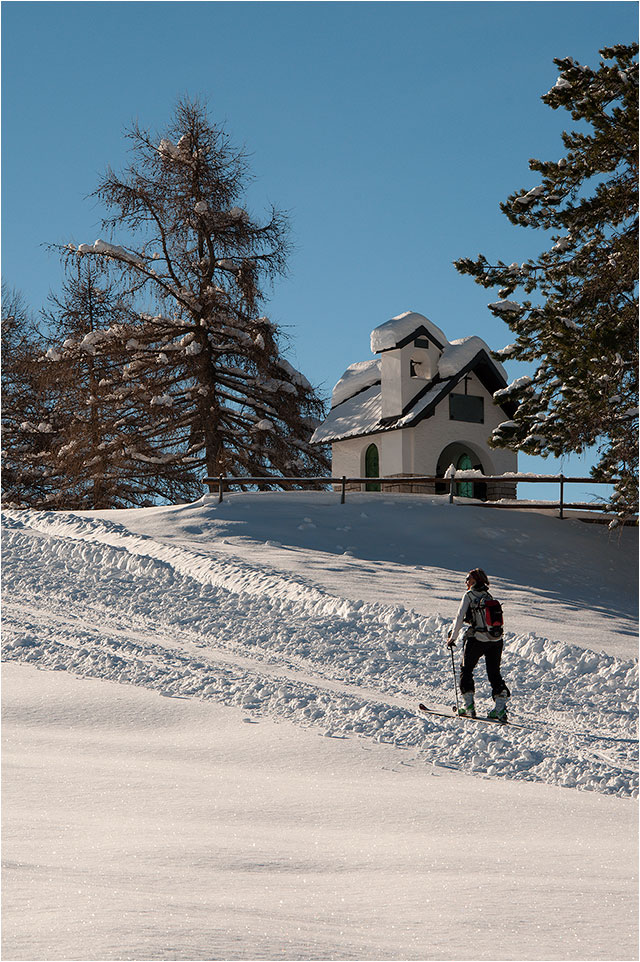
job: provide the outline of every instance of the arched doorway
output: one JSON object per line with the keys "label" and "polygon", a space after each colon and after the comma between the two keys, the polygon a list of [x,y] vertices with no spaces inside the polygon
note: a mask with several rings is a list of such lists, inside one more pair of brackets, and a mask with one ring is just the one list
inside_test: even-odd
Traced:
{"label": "arched doorway", "polygon": [[[485,473],[487,469],[492,473],[492,464],[484,464],[474,446],[464,441],[456,441],[447,445],[440,454],[437,464],[436,475],[443,478],[451,464],[458,470],[473,470]],[[456,496],[487,500],[487,482],[470,480],[458,482],[455,487]],[[436,494],[442,494],[448,493],[449,487],[445,481],[436,483]],[[487,455],[483,454],[483,460]]]}
{"label": "arched doorway", "polygon": [[[367,448],[365,454],[365,478],[379,478],[379,454],[377,446],[372,443]],[[371,482],[367,482],[365,486],[365,491],[381,491],[380,483]]]}
{"label": "arched doorway", "polygon": [[[456,484],[456,494],[461,497],[472,498],[474,497],[474,481],[464,481]],[[473,470],[473,464],[471,458],[468,453],[464,452],[458,459],[456,465],[456,470]]]}

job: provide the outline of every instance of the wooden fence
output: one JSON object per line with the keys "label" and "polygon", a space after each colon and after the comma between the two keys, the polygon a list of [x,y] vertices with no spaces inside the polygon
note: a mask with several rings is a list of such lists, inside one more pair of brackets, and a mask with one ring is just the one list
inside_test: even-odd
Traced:
{"label": "wooden fence", "polygon": [[[236,487],[257,487],[262,489],[275,486],[285,488],[291,485],[339,489],[341,503],[345,504],[348,485],[379,485],[379,490],[424,484],[436,484],[444,486],[448,489],[449,502],[453,504],[524,510],[531,509],[558,509],[560,518],[564,518],[566,510],[610,511],[608,504],[593,502],[569,502],[565,500],[565,486],[571,484],[613,484],[616,480],[597,481],[588,477],[569,477],[562,475],[544,475],[510,474],[491,476],[472,471],[458,471],[446,477],[423,476],[401,477],[338,477],[232,476],[221,475],[215,478],[207,477],[203,482],[208,485],[210,493],[218,492],[218,500],[222,503],[224,491]],[[559,485],[559,501],[520,501],[516,500],[482,501],[472,498],[455,495],[455,484],[475,481],[483,482],[532,483],[555,483]]]}

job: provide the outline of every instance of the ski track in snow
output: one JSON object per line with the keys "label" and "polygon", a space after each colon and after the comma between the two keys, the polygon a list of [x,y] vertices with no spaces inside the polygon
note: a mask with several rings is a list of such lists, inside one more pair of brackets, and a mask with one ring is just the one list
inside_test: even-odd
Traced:
{"label": "ski track in snow", "polygon": [[363,736],[410,749],[426,762],[487,777],[522,779],[623,796],[637,796],[637,661],[626,661],[532,635],[505,634],[505,664],[513,697],[512,718],[526,727],[522,730],[417,715],[417,701],[448,706],[453,699],[452,673],[444,643],[450,620],[397,606],[347,600],[278,572],[242,560],[217,559],[133,533],[116,522],[64,513],[7,511],[3,519],[4,659],[156,689],[165,696],[210,699],[244,707],[250,722],[265,713],[319,729],[331,737]]}

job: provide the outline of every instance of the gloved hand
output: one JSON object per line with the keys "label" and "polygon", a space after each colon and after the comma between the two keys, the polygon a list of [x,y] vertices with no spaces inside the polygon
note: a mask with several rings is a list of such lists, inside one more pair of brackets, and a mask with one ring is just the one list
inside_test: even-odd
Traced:
{"label": "gloved hand", "polygon": [[456,647],[456,642],[451,640],[451,636],[452,632],[450,631],[448,634],[447,647],[450,649],[454,647]]}

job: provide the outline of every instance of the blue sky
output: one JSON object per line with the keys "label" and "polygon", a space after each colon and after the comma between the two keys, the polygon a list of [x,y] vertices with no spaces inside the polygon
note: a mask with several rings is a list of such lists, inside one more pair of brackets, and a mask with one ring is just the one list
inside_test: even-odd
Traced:
{"label": "blue sky", "polygon": [[[408,308],[428,315],[451,339],[477,333],[496,348],[514,340],[510,330],[485,309],[492,296],[453,269],[454,258],[482,253],[515,262],[538,250],[541,239],[509,224],[498,205],[513,190],[534,184],[527,159],[562,156],[561,131],[572,123],[568,114],[552,111],[539,100],[558,77],[552,58],[569,55],[595,67],[600,47],[637,39],[636,2],[91,2],[6,2],[2,3],[2,276],[37,309],[62,277],[57,258],[41,245],[51,242],[89,242],[100,236],[100,210],[88,196],[107,164],[119,170],[127,160],[123,128],[133,120],[160,132],[180,95],[206,97],[213,120],[223,123],[235,144],[247,147],[254,176],[247,203],[256,214],[272,203],[290,213],[294,248],[287,276],[276,283],[265,312],[292,338],[288,356],[327,395],[347,364],[369,358],[370,329]],[[540,471],[561,470],[555,463],[522,459],[521,466]],[[589,458],[565,460],[563,469],[584,473]]]}

